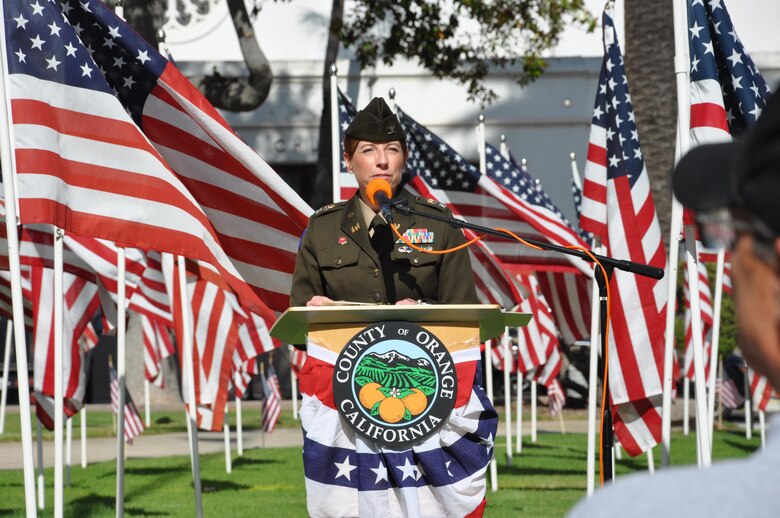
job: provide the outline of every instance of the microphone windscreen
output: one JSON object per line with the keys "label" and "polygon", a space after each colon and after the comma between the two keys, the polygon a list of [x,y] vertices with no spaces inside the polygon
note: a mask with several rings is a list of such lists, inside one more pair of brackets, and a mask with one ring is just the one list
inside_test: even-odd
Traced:
{"label": "microphone windscreen", "polygon": [[378,192],[382,192],[386,195],[388,199],[392,198],[392,189],[390,184],[386,179],[376,178],[369,182],[366,187],[366,194],[374,209],[379,209],[379,203],[376,199],[376,195]]}

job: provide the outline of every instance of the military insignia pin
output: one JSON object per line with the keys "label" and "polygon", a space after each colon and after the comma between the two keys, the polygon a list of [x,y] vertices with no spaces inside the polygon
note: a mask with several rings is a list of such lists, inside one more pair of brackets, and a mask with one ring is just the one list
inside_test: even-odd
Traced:
{"label": "military insignia pin", "polygon": [[347,242],[347,238],[343,236],[340,236],[338,239],[338,244],[341,245],[345,245]]}

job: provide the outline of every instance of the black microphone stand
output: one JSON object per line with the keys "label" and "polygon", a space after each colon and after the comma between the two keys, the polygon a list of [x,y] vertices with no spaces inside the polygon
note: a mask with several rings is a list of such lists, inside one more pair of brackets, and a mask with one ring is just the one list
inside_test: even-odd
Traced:
{"label": "black microphone stand", "polygon": [[[617,269],[659,280],[663,278],[665,273],[663,269],[636,262],[616,259],[591,252],[592,256],[581,250],[571,249],[562,246],[527,238],[522,238],[525,242],[543,249],[577,257],[588,262],[594,262],[594,256],[604,268],[606,275],[598,267],[594,268],[595,278],[599,291],[600,313],[601,351],[599,363],[599,371],[603,373],[608,344],[606,338],[607,308],[607,286],[612,276],[613,270]],[[516,240],[509,233],[470,223],[454,217],[440,216],[436,214],[420,212],[409,207],[407,200],[396,200],[389,204],[400,213],[406,215],[416,215],[444,222],[456,227],[511,240]],[[603,442],[601,447],[604,481],[611,480],[613,475],[612,450],[614,446],[610,398],[606,397],[602,410],[602,432]],[[603,378],[604,389],[609,395],[609,380],[607,375]]]}

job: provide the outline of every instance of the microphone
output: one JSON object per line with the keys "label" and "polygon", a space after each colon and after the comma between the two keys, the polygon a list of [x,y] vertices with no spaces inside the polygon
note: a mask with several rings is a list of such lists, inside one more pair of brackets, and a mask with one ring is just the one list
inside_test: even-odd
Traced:
{"label": "microphone", "polygon": [[383,217],[388,223],[392,224],[394,220],[391,211],[391,203],[392,189],[389,182],[383,179],[377,178],[369,182],[366,187],[366,194],[373,207],[379,209]]}

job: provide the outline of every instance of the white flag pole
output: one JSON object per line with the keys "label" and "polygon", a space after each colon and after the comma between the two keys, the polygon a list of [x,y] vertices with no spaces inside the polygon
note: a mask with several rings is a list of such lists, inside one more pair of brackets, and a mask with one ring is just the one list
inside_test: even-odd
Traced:
{"label": "white flag pole", "polygon": [[723,361],[722,356],[719,356],[718,363],[719,377],[721,393],[719,394],[718,401],[719,429],[722,429],[723,423],[723,400],[722,396],[723,384]]}
{"label": "white flag pole", "polygon": [[[518,370],[517,376],[516,403],[516,419],[517,423],[516,428],[516,453],[522,453],[522,425],[523,403],[523,374]],[[520,328],[516,329],[520,333]]]}
{"label": "white flag pole", "polygon": [[[298,420],[298,392],[297,377],[292,366],[292,361],[290,364],[291,387],[292,407],[292,416],[294,420]],[[288,345],[288,349],[290,354],[291,359],[294,348],[292,345]]]}
{"label": "white flag pole", "polygon": [[[596,415],[598,396],[598,366],[599,350],[601,345],[600,334],[600,308],[598,286],[594,277],[592,284],[591,297],[591,318],[589,364],[588,387],[588,414],[587,437],[587,460],[586,464],[587,476],[587,496],[589,497],[593,494],[595,487],[596,430]],[[581,190],[582,186],[575,153],[570,153],[570,161],[572,178],[575,185]],[[600,238],[594,236],[593,248],[594,252],[601,253]]]}
{"label": "white flag pole", "polygon": [[[486,175],[486,152],[485,129],[485,119],[482,113],[479,117],[479,122],[476,128],[478,136],[477,143],[479,158],[479,168],[481,175]],[[485,344],[484,366],[485,370],[485,382],[487,393],[492,404],[494,400],[493,395],[492,353],[491,351],[492,341],[488,340]],[[494,493],[498,489],[497,472],[497,464],[494,454],[490,465],[491,485],[491,489]]]}
{"label": "white flag pole", "polygon": [[649,448],[647,451],[648,471],[651,475],[655,473],[655,468],[654,459],[653,448]]}
{"label": "white flag pole", "polygon": [[689,435],[689,422],[690,418],[689,413],[690,385],[690,381],[686,373],[683,380],[683,430],[684,436]]}
{"label": "white flag pole", "polygon": [[330,67],[330,119],[331,125],[332,183],[332,200],[335,202],[341,200],[340,180],[341,166],[341,147],[339,127],[339,118],[338,95],[337,96],[338,83],[337,68],[334,62]]}
{"label": "white flag pole", "polygon": [[687,227],[685,232],[686,254],[686,259],[688,275],[688,286],[690,297],[692,341],[693,352],[695,405],[696,414],[697,446],[701,454],[700,467],[706,468],[711,465],[710,442],[707,411],[706,388],[705,368],[704,363],[702,325],[699,287],[698,260],[695,238],[695,226]]}
{"label": "white flag pole", "polygon": [[37,458],[37,477],[38,509],[43,510],[45,507],[45,484],[43,453],[43,437],[42,426],[40,420],[36,418]]}
{"label": "white flag pole", "polygon": [[85,403],[80,412],[80,433],[81,455],[81,467],[86,469],[87,465],[87,429],[87,408]]}
{"label": "white flag pole", "polygon": [[[669,253],[669,260],[666,273],[667,291],[669,298],[667,302],[665,332],[662,413],[662,468],[670,465],[672,387],[673,376],[675,303],[673,304],[673,296],[676,292],[679,254],[679,247],[682,225],[682,206],[672,195],[672,210],[670,226]],[[685,0],[674,0],[674,11],[675,55],[674,62],[676,82],[678,115],[676,156],[675,163],[688,150],[690,143],[690,114],[689,59],[687,29],[687,9]]]}
{"label": "white flag pole", "polygon": [[238,456],[243,456],[243,437],[242,414],[242,401],[240,397],[236,397],[235,400],[236,422],[237,448],[237,452]]}
{"label": "white flag pole", "polygon": [[532,379],[531,382],[530,394],[531,400],[531,442],[536,444],[537,438],[537,384],[536,380]]}
{"label": "white flag pole", "polygon": [[6,320],[6,336],[4,349],[3,366],[3,372],[2,381],[0,387],[1,392],[0,395],[0,435],[4,434],[4,429],[6,409],[10,362],[10,356],[13,332],[13,324],[12,320]]}
{"label": "white flag pole", "polygon": [[223,425],[224,444],[225,450],[225,465],[227,475],[232,473],[230,434],[230,429],[228,419],[229,404],[226,401],[225,408],[225,413]]}
{"label": "white flag pole", "polygon": [[511,404],[511,386],[510,373],[512,366],[511,358],[512,352],[510,343],[509,328],[505,326],[505,332],[503,337],[502,344],[504,355],[503,359],[504,361],[504,388],[506,431],[506,448],[507,464],[511,466],[512,460],[512,427]]}
{"label": "white flag pole", "polygon": [[[8,94],[9,79],[6,53],[2,52],[0,58],[0,97],[3,103],[3,119],[0,123],[0,171],[2,175],[5,202],[7,239],[9,256],[9,269],[11,277],[11,290],[17,375],[24,480],[26,517],[30,518],[37,515],[35,491],[30,396],[30,388],[22,296],[17,225],[19,223],[14,161],[12,147],[12,128],[10,98]],[[0,24],[0,41],[6,41],[4,24]]]}
{"label": "white flag pole", "polygon": [[72,462],[72,453],[73,425],[72,427],[73,419],[72,417],[66,420],[65,456],[65,487],[71,487]]}
{"label": "white flag pole", "polygon": [[746,439],[752,439],[752,429],[753,425],[752,420],[752,401],[749,380],[749,373],[750,369],[749,366],[744,376],[744,387],[745,395],[744,408],[745,430],[745,435]]}
{"label": "white flag pole", "polygon": [[144,396],[145,418],[145,426],[149,429],[151,421],[150,408],[150,384],[149,380],[145,378],[144,381]]}
{"label": "white flag pole", "polygon": [[117,448],[116,499],[116,517],[121,518],[124,514],[124,478],[125,444],[124,436],[125,428],[126,378],[126,306],[125,302],[126,296],[126,286],[125,281],[126,271],[125,248],[117,247],[117,269],[118,273],[117,290],[117,370],[118,392],[117,427]]}
{"label": "white flag pole", "polygon": [[762,451],[766,449],[766,429],[765,412],[759,409],[758,413],[759,419],[760,429],[761,447]]}
{"label": "white flag pole", "polygon": [[54,228],[54,293],[53,298],[54,314],[54,447],[54,518],[62,518],[64,510],[63,467],[63,430],[64,424],[63,373],[63,304],[64,300],[63,291],[63,243],[64,233],[62,229]]}
{"label": "white flag pole", "polygon": [[[589,358],[588,393],[588,414],[587,437],[587,461],[586,465],[587,475],[587,496],[591,497],[595,489],[596,431],[596,419],[598,395],[598,360],[601,341],[600,336],[600,306],[598,286],[594,276],[592,283],[591,310],[590,345]],[[594,242],[594,252],[600,248],[599,244]]]}
{"label": "white flag pole", "polygon": [[195,494],[196,514],[198,518],[203,516],[198,444],[198,436],[196,406],[196,399],[194,383],[194,368],[192,354],[194,341],[192,335],[191,318],[186,276],[186,265],[184,256],[177,256],[180,290],[182,326],[183,330],[182,345],[185,375],[189,405],[187,422],[189,435],[191,460]]}
{"label": "white flag pole", "polygon": [[709,419],[708,424],[710,432],[710,452],[712,452],[712,445],[714,430],[715,396],[715,390],[717,370],[717,364],[722,303],[723,285],[723,278],[725,266],[725,252],[722,248],[717,255],[715,283],[715,291],[713,305],[713,319],[711,345],[711,352],[709,360],[708,406],[709,413],[708,414]]}

